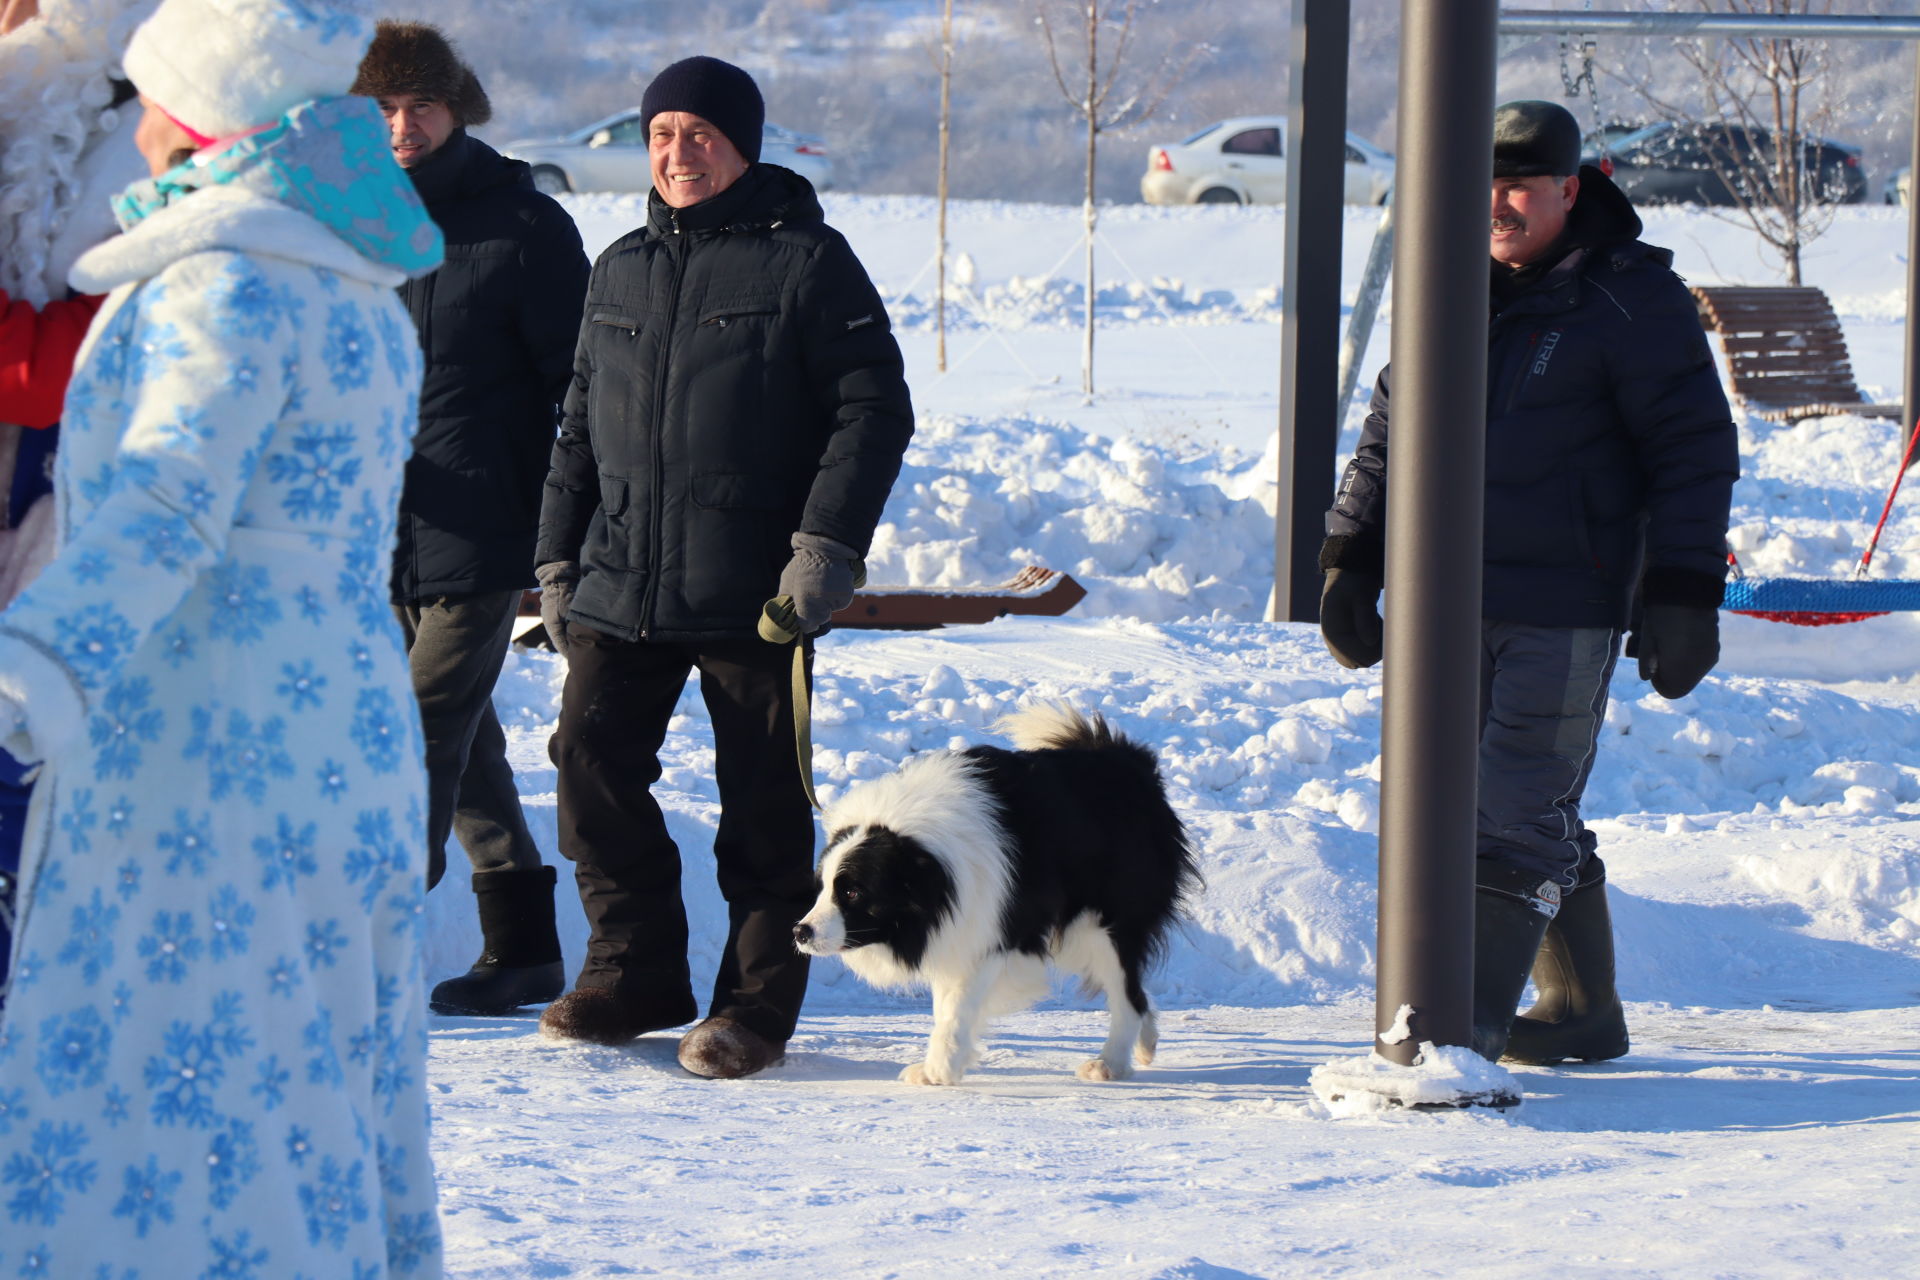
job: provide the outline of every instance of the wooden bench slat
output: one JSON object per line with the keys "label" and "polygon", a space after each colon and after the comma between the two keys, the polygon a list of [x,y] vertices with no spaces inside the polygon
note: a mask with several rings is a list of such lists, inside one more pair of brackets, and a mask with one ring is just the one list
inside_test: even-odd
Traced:
{"label": "wooden bench slat", "polygon": [[1861,400],[1841,325],[1824,291],[1814,287],[1696,286],[1691,290],[1699,307],[1703,325],[1717,332],[1727,360],[1729,389],[1761,417],[1780,422],[1835,413],[1899,414],[1899,406],[1871,405]]}

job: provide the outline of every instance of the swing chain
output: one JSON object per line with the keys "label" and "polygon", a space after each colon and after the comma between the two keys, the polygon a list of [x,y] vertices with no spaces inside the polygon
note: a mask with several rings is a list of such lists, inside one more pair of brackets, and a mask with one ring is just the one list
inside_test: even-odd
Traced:
{"label": "swing chain", "polygon": [[1595,64],[1598,43],[1592,36],[1582,34],[1578,37],[1581,65],[1579,75],[1573,74],[1570,68],[1570,54],[1568,36],[1563,32],[1559,38],[1559,69],[1566,98],[1579,99],[1583,85],[1589,102],[1594,132],[1598,142],[1601,170],[1610,176],[1613,168],[1609,139],[1599,105]]}

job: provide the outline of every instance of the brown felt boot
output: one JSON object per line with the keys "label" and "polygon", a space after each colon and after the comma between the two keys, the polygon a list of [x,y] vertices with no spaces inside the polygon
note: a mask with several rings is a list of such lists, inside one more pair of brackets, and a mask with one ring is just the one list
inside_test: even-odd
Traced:
{"label": "brown felt boot", "polygon": [[647,1033],[685,1024],[693,1019],[698,1011],[690,995],[670,1003],[635,998],[614,990],[599,988],[576,989],[549,1004],[541,1015],[540,1028],[548,1036],[610,1046],[625,1044]]}
{"label": "brown felt boot", "polygon": [[770,1041],[730,1018],[715,1015],[701,1022],[684,1036],[679,1046],[678,1059],[683,1068],[695,1075],[712,1079],[734,1079],[750,1075],[781,1062],[784,1057],[784,1044]]}

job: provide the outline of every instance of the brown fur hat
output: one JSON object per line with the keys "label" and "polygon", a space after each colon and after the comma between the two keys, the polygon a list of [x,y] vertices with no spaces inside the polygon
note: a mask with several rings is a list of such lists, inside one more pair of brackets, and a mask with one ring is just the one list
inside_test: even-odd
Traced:
{"label": "brown fur hat", "polygon": [[446,103],[461,127],[483,126],[491,119],[491,104],[474,71],[462,61],[446,37],[430,24],[384,20],[378,23],[371,47],[360,65],[358,77],[350,92],[369,97],[418,96]]}

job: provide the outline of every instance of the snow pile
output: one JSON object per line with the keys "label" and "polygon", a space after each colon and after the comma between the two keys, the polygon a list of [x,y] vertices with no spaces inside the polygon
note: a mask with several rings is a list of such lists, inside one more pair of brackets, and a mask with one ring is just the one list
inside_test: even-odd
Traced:
{"label": "snow pile", "polygon": [[[852,782],[886,774],[910,753],[997,740],[987,726],[1026,701],[1060,699],[1101,714],[1157,751],[1175,806],[1196,835],[1208,888],[1152,989],[1169,1006],[1276,1004],[1358,995],[1372,984],[1381,687],[1376,672],[1350,673],[1333,664],[1311,627],[1216,620],[1155,624],[1132,619],[1005,620],[983,627],[926,633],[837,632],[821,644],[814,698],[815,775],[825,803]],[[1766,991],[1816,999],[1831,943],[1873,948],[1882,956],[1866,991],[1920,980],[1920,767],[1920,707],[1878,704],[1818,686],[1715,676],[1678,703],[1660,699],[1622,662],[1585,810],[1601,821],[1622,935],[1646,934],[1621,963],[1645,998],[1754,1002]],[[718,809],[710,728],[695,685],[688,686],[670,726],[657,793],[688,864],[685,881],[698,967],[713,968],[725,920],[708,853]],[[553,848],[553,775],[543,756],[564,670],[549,654],[512,655],[495,699],[512,734],[535,838]],[[471,906],[444,891],[433,895],[435,949],[447,967],[472,959]],[[818,965],[814,985],[834,1006],[869,1007],[897,1000],[865,989],[836,964]],[[1816,823],[1828,836],[1795,854],[1776,833]],[[1703,927],[1719,939],[1710,961],[1688,951]],[[562,921],[577,921],[562,885]],[[1779,851],[1728,858],[1729,848]]]}
{"label": "snow pile", "polygon": [[1089,593],[1076,616],[1127,615],[1155,620],[1220,613],[1250,619],[1263,610],[1273,566],[1272,463],[1132,440],[1098,440],[1069,425],[1027,419],[971,420],[937,417],[922,420],[867,557],[869,581],[890,586],[966,587],[1002,583],[1028,563],[1069,571]]}

